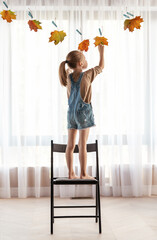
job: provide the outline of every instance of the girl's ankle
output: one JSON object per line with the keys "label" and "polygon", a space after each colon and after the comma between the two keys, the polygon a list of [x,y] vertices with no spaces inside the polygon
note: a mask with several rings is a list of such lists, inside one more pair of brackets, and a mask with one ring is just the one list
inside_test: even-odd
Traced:
{"label": "girl's ankle", "polygon": [[69,179],[78,179],[79,178],[74,172],[73,174],[69,174]]}
{"label": "girl's ankle", "polygon": [[74,171],[73,171],[69,173],[69,177],[73,177],[75,175]]}
{"label": "girl's ankle", "polygon": [[80,174],[80,177],[84,177],[88,175],[86,174],[88,173],[84,172]]}

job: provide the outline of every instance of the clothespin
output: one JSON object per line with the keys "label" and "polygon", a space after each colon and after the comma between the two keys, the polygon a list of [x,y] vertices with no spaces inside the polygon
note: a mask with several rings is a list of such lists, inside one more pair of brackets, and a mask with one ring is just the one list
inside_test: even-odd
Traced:
{"label": "clothespin", "polygon": [[102,33],[100,27],[99,30],[100,36],[102,36]]}
{"label": "clothespin", "polygon": [[3,3],[8,9],[8,6],[6,2],[4,0]]}
{"label": "clothespin", "polygon": [[128,18],[130,18],[128,15],[124,14],[122,15]]}
{"label": "clothespin", "polygon": [[77,28],[76,30],[81,36],[82,34]]}
{"label": "clothespin", "polygon": [[134,17],[134,15],[128,12],[127,13],[127,14],[133,17]]}
{"label": "clothespin", "polygon": [[28,8],[29,9],[28,14],[32,19],[33,17],[33,16],[30,9]]}
{"label": "clothespin", "polygon": [[52,20],[52,24],[56,27],[57,27],[56,23],[53,21]]}

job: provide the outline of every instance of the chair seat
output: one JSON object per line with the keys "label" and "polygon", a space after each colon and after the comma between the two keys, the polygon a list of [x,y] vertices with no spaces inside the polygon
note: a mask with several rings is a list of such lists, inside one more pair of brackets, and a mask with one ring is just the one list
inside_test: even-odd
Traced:
{"label": "chair seat", "polygon": [[96,179],[70,179],[66,177],[64,178],[59,178],[53,179],[53,184],[58,185],[63,184],[61,185],[65,184],[65,185],[69,184],[73,184],[77,185],[78,183],[78,185],[85,184],[97,184],[98,182],[98,180]]}

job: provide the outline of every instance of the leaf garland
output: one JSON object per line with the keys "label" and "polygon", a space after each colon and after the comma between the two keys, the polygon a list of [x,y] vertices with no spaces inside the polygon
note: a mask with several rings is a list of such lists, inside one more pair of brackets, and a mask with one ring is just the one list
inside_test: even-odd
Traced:
{"label": "leaf garland", "polygon": [[[135,28],[138,29],[142,28],[141,27],[141,22],[144,22],[143,18],[140,16],[136,16],[135,18],[131,19],[126,19],[124,22],[124,30],[126,30],[128,28],[130,32],[133,32]],[[63,31],[64,30],[60,31],[54,30],[56,31],[51,32],[51,37],[50,35],[49,42],[55,41],[54,42],[55,46],[56,45],[64,40],[65,36],[67,36],[65,32]],[[5,20],[10,23],[12,22],[12,19],[16,19],[16,13],[10,10],[4,10],[0,12],[2,19]],[[36,20],[29,20],[28,23],[29,26],[31,31],[33,30],[37,33],[38,29],[42,29],[41,22]],[[103,37],[98,37],[97,35],[94,39],[96,41],[94,42],[95,46],[97,46],[101,44],[103,45],[107,45],[108,47],[108,39]],[[88,51],[89,43],[90,45],[89,39],[85,39],[87,40],[83,40],[78,46],[78,49],[82,51]]]}

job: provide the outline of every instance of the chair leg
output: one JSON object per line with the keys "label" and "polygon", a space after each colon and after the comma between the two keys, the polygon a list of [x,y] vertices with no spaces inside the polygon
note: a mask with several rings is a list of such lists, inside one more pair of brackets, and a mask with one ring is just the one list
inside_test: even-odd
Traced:
{"label": "chair leg", "polygon": [[50,205],[51,211],[50,215],[51,213],[51,219],[50,223],[51,227],[50,226],[51,230],[50,228],[51,234],[53,234],[53,230],[54,218],[54,196],[52,182],[51,183],[51,205],[50,203],[51,207]]}
{"label": "chair leg", "polygon": [[99,218],[99,233],[103,232],[101,230],[101,212],[100,199],[100,193],[99,182],[98,185],[98,204]]}
{"label": "chair leg", "polygon": [[[96,217],[98,213],[98,185],[96,183]],[[97,216],[95,219],[95,222],[98,222]]]}

